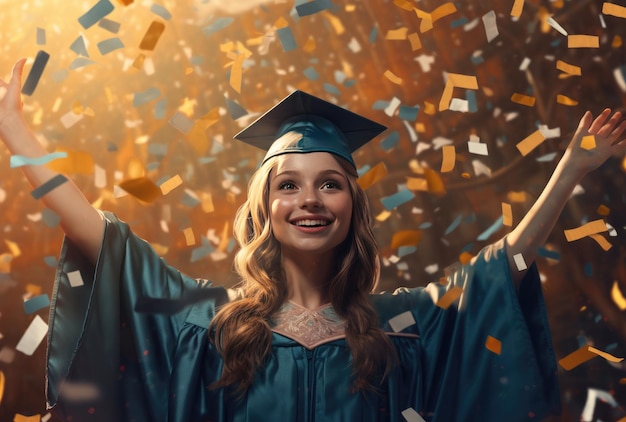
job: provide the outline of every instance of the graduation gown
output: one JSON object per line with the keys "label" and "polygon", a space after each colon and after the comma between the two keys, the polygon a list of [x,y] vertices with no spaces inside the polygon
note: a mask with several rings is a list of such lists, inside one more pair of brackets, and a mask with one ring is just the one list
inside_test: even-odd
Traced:
{"label": "graduation gown", "polygon": [[[352,392],[351,356],[344,338],[333,338],[311,349],[282,334],[273,331],[271,351],[264,366],[258,370],[251,388],[240,400],[227,389],[208,388],[221,376],[222,360],[207,335],[207,328],[218,307],[229,299],[225,289],[188,277],[171,267],[112,213],[104,213],[105,227],[100,255],[95,266],[88,263],[69,239],[64,240],[55,281],[49,321],[46,402],[63,420],[86,421],[188,422],[193,421],[420,421],[507,421],[537,420],[560,409],[556,367],[538,273],[533,265],[517,293],[511,280],[503,242],[486,248],[445,282],[370,296],[379,316],[381,325],[397,350],[399,361],[378,392]],[[445,310],[434,304],[453,286],[464,288],[463,295]]]}

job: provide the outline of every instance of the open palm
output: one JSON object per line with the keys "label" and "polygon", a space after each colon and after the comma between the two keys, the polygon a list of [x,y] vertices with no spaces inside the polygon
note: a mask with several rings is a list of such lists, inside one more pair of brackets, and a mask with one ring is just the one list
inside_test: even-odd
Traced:
{"label": "open palm", "polygon": [[21,93],[20,94],[22,74],[26,59],[21,59],[14,65],[11,77],[8,82],[0,78],[0,128],[2,128],[7,120],[11,117],[20,113],[22,108]]}

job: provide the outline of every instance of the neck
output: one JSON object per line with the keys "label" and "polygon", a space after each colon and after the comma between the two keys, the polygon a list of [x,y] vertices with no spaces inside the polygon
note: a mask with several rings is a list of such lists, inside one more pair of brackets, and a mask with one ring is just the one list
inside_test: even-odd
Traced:
{"label": "neck", "polygon": [[316,255],[296,258],[283,251],[282,260],[282,265],[286,280],[287,286],[287,296],[290,301],[309,309],[316,309],[325,304],[329,301],[328,291],[330,282],[333,275],[333,269],[332,265],[333,259],[331,255],[318,256]]}

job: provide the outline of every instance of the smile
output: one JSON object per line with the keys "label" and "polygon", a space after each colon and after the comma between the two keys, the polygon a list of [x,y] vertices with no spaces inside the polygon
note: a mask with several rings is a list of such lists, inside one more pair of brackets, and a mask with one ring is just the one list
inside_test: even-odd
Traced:
{"label": "smile", "polygon": [[326,226],[330,224],[330,221],[317,219],[304,219],[306,220],[301,220],[293,222],[292,224],[293,224],[300,227],[313,227]]}

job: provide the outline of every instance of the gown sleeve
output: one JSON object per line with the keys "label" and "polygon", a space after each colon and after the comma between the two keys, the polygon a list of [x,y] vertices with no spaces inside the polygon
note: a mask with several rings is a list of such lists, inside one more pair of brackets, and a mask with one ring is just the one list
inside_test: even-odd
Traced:
{"label": "gown sleeve", "polygon": [[212,302],[212,307],[228,300],[224,288],[207,288],[196,280],[188,277],[168,265],[152,249],[148,243],[133,234],[127,225],[110,213],[104,212],[105,225],[100,253],[95,266],[83,257],[77,247],[67,238],[63,242],[52,298],[49,320],[46,377],[46,391],[47,405],[66,420],[94,421],[161,420],[168,412],[169,384],[175,358],[178,337],[192,304],[201,300]]}
{"label": "gown sleeve", "polygon": [[[538,271],[534,263],[528,270],[517,292],[511,278],[504,240],[485,248],[468,264],[462,267],[443,282],[432,283],[425,287],[398,290],[392,294],[382,295],[377,305],[385,329],[393,332],[393,317],[404,311],[400,319],[413,321],[401,325],[399,334],[417,334],[421,346],[420,361],[409,364],[418,369],[422,385],[417,388],[421,396],[414,399],[420,413],[427,421],[482,421],[502,420],[519,421],[539,421],[547,415],[560,413],[560,399],[556,363]],[[463,295],[445,310],[435,304],[455,286],[463,289]]]}

